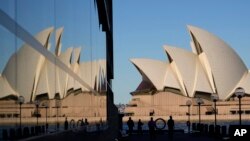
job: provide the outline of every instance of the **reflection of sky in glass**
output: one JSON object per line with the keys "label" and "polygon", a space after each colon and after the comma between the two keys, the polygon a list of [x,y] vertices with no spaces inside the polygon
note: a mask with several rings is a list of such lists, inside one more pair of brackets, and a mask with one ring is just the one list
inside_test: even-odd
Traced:
{"label": "reflection of sky in glass", "polygon": [[[1,10],[5,11],[8,15],[15,19],[18,23],[33,35],[35,35],[45,29],[52,26],[56,29],[63,27],[64,31],[62,35],[62,39],[61,41],[62,47],[61,51],[63,52],[69,47],[75,47],[73,48],[81,47],[81,61],[87,61],[101,59],[105,59],[105,33],[103,33],[99,27],[98,15],[93,0],[77,0],[73,1],[61,0],[43,0],[35,1],[31,0],[15,1],[11,0],[7,2],[1,2],[0,6]],[[19,48],[23,45],[23,40],[15,39],[14,35],[1,26],[0,27],[0,44],[3,54],[1,52],[0,71],[2,71],[8,60],[11,55]],[[54,31],[50,38],[51,47],[50,51],[54,52],[55,48],[55,33]]]}

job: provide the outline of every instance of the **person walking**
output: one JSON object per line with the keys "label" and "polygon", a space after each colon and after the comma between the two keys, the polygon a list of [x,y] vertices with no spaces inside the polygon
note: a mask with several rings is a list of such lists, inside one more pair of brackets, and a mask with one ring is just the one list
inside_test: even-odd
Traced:
{"label": "person walking", "polygon": [[137,125],[138,129],[138,134],[142,134],[142,130],[143,122],[142,124],[141,120],[140,118]]}
{"label": "person walking", "polygon": [[155,130],[156,124],[152,117],[151,118],[149,122],[148,121],[148,126],[149,130],[150,140],[156,139],[155,138]]}
{"label": "person walking", "polygon": [[127,120],[127,125],[129,129],[129,133],[130,135],[133,131],[134,123],[132,119],[131,118],[130,116],[128,122]]}
{"label": "person walking", "polygon": [[167,121],[168,129],[169,133],[168,131],[169,134],[169,139],[172,140],[173,140],[174,124],[174,119],[173,121],[172,116],[170,116],[168,122]]}

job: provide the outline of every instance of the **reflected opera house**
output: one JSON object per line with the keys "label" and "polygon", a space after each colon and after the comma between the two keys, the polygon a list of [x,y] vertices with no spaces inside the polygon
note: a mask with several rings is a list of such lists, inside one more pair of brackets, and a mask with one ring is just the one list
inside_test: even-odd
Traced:
{"label": "reflected opera house", "polygon": [[49,130],[54,124],[58,130],[60,124],[68,119],[70,127],[75,127],[76,123],[85,119],[91,124],[104,123],[108,128],[104,130],[113,136],[108,137],[113,139],[117,133],[118,110],[114,104],[112,87],[113,71],[113,23],[112,0],[100,0],[96,1],[88,0],[71,2],[63,0],[36,1],[28,0],[24,2],[14,1],[9,1],[1,2],[0,9],[0,44],[1,48],[0,59],[0,125],[7,128],[17,127],[21,128],[30,125],[43,125],[49,123]]}
{"label": "reflected opera house", "polygon": [[[55,65],[27,44],[24,44],[16,53],[12,55],[2,73],[0,79],[0,92],[1,100],[7,102],[7,100],[12,103],[11,99],[15,100],[21,93],[27,103],[32,103],[36,100],[41,101],[39,105],[43,106],[43,102],[51,101],[50,103],[55,105],[55,100],[60,100],[60,115],[72,117],[101,116],[106,117],[106,98],[105,94],[106,90],[106,64],[105,60],[99,60],[88,62],[80,62],[81,48],[77,48],[69,47],[65,52],[61,52],[61,37],[63,32],[63,28],[56,29],[56,42],[55,57],[62,62],[68,67],[77,75],[82,79],[84,79],[86,83],[79,83],[73,76],[68,74],[71,73],[63,70],[57,64]],[[48,51],[50,48],[49,40],[54,29],[52,27],[44,30],[36,35],[35,37]],[[33,108],[28,106],[26,110],[24,111],[22,116],[27,117],[32,116]],[[7,115],[1,112],[1,116],[17,116],[14,108],[14,111],[8,111]],[[98,95],[92,94],[92,90],[98,92]],[[89,108],[90,106],[95,107],[95,110]],[[53,111],[51,116],[56,116]],[[18,72],[14,71],[18,69]],[[89,89],[93,87],[93,90]]]}

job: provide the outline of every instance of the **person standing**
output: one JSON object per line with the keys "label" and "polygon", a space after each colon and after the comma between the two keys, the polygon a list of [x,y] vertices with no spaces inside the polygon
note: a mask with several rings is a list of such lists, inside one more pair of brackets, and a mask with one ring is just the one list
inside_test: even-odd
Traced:
{"label": "person standing", "polygon": [[129,133],[130,135],[133,131],[134,123],[132,119],[131,118],[130,116],[128,122],[127,120],[127,125],[129,129]]}
{"label": "person standing", "polygon": [[149,130],[150,140],[156,139],[155,138],[155,130],[156,124],[152,117],[151,118],[149,122],[148,121],[148,126]]}
{"label": "person standing", "polygon": [[141,120],[140,118],[137,125],[138,129],[138,134],[142,134],[142,130],[143,122],[142,124]]}
{"label": "person standing", "polygon": [[68,125],[67,116],[64,123],[64,129],[67,130],[68,130]]}
{"label": "person standing", "polygon": [[83,117],[81,121],[81,126],[84,126]]}
{"label": "person standing", "polygon": [[172,116],[170,116],[168,122],[167,122],[169,134],[169,139],[172,140],[173,140],[173,134],[174,130],[173,132],[174,128],[174,119],[173,121]]}
{"label": "person standing", "polygon": [[88,119],[86,117],[85,120],[85,125],[89,125]]}

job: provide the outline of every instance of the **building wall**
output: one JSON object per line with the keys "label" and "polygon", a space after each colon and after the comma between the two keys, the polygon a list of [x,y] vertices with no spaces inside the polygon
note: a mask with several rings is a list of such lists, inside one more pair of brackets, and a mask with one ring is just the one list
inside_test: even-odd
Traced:
{"label": "building wall", "polygon": [[[100,95],[98,96],[92,95],[89,93],[81,93],[76,95],[72,94],[67,97],[64,99],[60,100],[60,104],[57,108],[56,104],[56,100],[45,100],[40,102],[38,110],[41,117],[46,117],[46,109],[44,105],[42,105],[46,102],[50,103],[47,109],[47,116],[50,117],[83,117],[105,117],[107,116],[106,109],[106,96]],[[20,105],[18,104],[14,101],[10,101],[2,100],[0,103],[1,108],[0,109],[0,116],[1,118],[14,117],[20,117]],[[29,118],[34,117],[36,116],[32,114],[36,111],[36,107],[35,104],[31,103],[21,104],[22,116],[24,118]]]}
{"label": "building wall", "polygon": [[[187,108],[186,103],[187,99],[192,101],[192,106],[191,104],[190,111],[191,115],[198,115],[198,107],[196,103],[195,98],[190,98],[171,92],[157,92],[153,94],[147,93],[138,93],[133,95],[131,100],[125,109],[125,113],[133,113],[134,116],[149,116],[150,112],[154,111],[154,115],[157,116],[164,116],[175,115],[186,116],[186,115],[188,111],[188,106]],[[219,115],[230,115],[233,113],[229,112],[233,110],[238,111],[238,100],[236,97],[234,100],[226,101],[218,101],[217,104],[217,111]],[[214,104],[211,100],[202,99],[205,103],[201,105],[201,114],[203,115],[207,114],[213,110]],[[246,111],[250,111],[250,98],[245,96],[242,100],[242,106],[243,114],[247,113],[246,112]]]}

